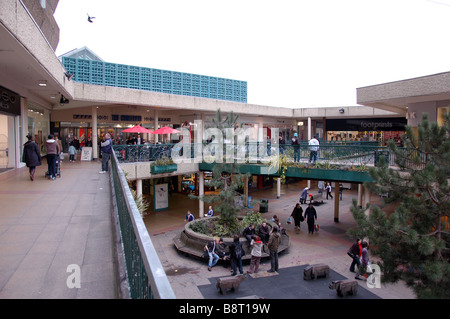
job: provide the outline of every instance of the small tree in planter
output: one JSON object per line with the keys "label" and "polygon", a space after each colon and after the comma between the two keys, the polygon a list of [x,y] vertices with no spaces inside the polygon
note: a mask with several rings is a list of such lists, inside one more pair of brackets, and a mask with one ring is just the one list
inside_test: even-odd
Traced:
{"label": "small tree in planter", "polygon": [[[214,228],[215,235],[220,236],[231,236],[239,233],[240,227],[238,216],[244,210],[245,214],[247,209],[239,206],[235,204],[235,197],[240,195],[238,189],[242,186],[246,179],[247,174],[243,174],[239,173],[239,164],[234,162],[230,163],[225,163],[225,157],[221,163],[216,163],[213,168],[213,175],[209,185],[218,190],[218,193],[199,196],[189,195],[193,199],[201,199],[207,203],[214,203],[216,212],[221,213]],[[235,128],[238,123],[237,121],[239,116],[232,112],[223,118],[219,109],[212,121],[212,127],[220,130],[224,137],[226,128]],[[225,173],[226,170],[230,173]]]}

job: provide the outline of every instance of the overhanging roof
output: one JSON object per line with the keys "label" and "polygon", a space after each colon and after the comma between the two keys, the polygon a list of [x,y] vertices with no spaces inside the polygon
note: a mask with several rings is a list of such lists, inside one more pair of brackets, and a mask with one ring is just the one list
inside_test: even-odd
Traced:
{"label": "overhanging roof", "polygon": [[436,74],[398,81],[369,86],[357,88],[357,104],[364,105],[395,112],[402,114],[406,113],[408,105],[421,102],[450,100],[450,72],[445,72]]}

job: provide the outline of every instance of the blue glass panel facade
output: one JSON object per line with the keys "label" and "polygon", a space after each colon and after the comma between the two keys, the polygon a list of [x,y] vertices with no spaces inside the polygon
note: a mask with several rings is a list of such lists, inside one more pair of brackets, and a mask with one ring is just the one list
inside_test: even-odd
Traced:
{"label": "blue glass panel facade", "polygon": [[110,63],[99,61],[94,61],[68,57],[62,57],[62,63],[68,72],[74,74],[74,81],[92,84],[145,90],[173,94],[189,96],[209,98],[247,103],[247,82],[243,81],[220,78],[201,75],[155,69]]}

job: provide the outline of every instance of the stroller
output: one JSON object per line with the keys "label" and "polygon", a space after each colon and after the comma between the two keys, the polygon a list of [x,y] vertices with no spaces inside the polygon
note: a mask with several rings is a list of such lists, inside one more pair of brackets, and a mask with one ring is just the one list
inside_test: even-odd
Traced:
{"label": "stroller", "polygon": [[[61,162],[63,158],[63,154],[59,155],[59,153],[56,158],[56,176],[61,177]],[[45,176],[47,178],[49,177],[49,173],[50,172],[46,171]]]}

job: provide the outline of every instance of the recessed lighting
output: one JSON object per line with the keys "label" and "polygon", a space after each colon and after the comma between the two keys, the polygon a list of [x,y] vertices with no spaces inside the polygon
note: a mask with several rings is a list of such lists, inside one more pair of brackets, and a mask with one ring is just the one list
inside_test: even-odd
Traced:
{"label": "recessed lighting", "polygon": [[38,85],[43,87],[47,86],[47,81],[43,80],[39,80],[41,81],[38,81]]}

